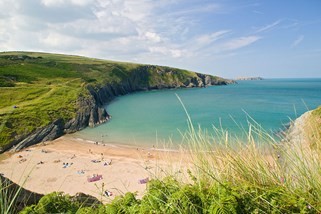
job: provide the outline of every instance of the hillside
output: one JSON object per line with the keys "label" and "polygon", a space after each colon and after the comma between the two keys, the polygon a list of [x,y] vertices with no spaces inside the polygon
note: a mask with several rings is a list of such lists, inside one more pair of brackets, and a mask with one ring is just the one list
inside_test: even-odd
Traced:
{"label": "hillside", "polygon": [[4,151],[14,146],[18,150],[24,147],[43,141],[55,139],[65,133],[69,133],[107,121],[110,117],[103,107],[103,105],[117,96],[137,91],[155,89],[189,87],[203,87],[211,85],[224,85],[234,82],[222,78],[169,67],[118,62],[75,56],[56,54],[24,52],[2,52],[0,56],[0,149]]}

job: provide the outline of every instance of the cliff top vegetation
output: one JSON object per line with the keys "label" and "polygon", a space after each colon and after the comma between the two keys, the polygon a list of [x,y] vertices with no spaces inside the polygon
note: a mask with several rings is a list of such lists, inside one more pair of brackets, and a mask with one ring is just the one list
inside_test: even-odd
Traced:
{"label": "cliff top vegetation", "polygon": [[[45,53],[25,52],[2,52],[0,55],[0,127],[0,147],[5,146],[30,134],[36,130],[49,124],[58,119],[62,119],[66,122],[74,118],[79,108],[77,101],[81,97],[86,97],[91,96],[88,90],[88,85],[97,90],[103,86],[115,84],[121,84],[130,78],[134,79],[133,84],[138,85],[140,89],[145,89],[163,87],[179,87],[186,86],[194,79],[198,78],[196,73],[190,71],[162,66],[146,65],[122,62],[109,61],[78,56]],[[210,76],[214,81],[224,81],[222,78]]]}

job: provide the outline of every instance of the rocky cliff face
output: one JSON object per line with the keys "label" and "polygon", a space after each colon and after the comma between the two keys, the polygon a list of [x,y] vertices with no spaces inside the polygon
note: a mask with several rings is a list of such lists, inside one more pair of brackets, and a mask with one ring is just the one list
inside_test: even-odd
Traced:
{"label": "rocky cliff face", "polygon": [[102,106],[118,96],[127,94],[132,92],[155,89],[178,88],[203,87],[214,85],[224,85],[234,83],[234,81],[224,79],[204,74],[190,72],[185,74],[177,70],[165,67],[154,66],[148,65],[144,65],[129,73],[122,81],[106,84],[101,86],[93,85],[87,85],[88,95],[79,97],[77,101],[78,105],[78,110],[75,117],[69,121],[65,122],[61,119],[57,120],[45,127],[39,129],[27,136],[23,136],[8,146],[5,150],[13,146],[13,150],[17,151],[23,148],[42,142],[55,139],[66,133],[72,133],[80,130],[88,126],[93,127],[109,120],[110,116]]}

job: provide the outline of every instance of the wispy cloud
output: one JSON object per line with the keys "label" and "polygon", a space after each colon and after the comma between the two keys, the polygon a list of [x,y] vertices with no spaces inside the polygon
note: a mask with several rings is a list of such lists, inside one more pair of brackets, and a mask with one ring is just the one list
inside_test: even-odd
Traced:
{"label": "wispy cloud", "polygon": [[[317,47],[320,32],[315,30],[320,28],[320,20],[313,17],[304,17],[310,13],[300,16],[300,20],[292,19],[287,17],[295,17],[295,11],[289,12],[285,10],[282,16],[269,10],[274,3],[248,3],[233,1],[189,0],[52,0],[0,0],[0,51],[21,50],[52,52],[81,55],[100,58],[155,64],[160,64],[191,69],[217,69],[220,63],[222,72],[228,66],[233,67],[231,60],[241,61],[239,56],[250,55],[256,57],[258,50],[256,46],[266,33],[273,33],[273,36],[265,37],[266,41],[260,47],[281,43],[286,44],[290,47],[303,47],[295,53],[284,53],[288,54],[296,54],[310,47]],[[265,15],[270,15],[270,21],[252,20]],[[294,37],[289,34],[290,30],[297,33]],[[302,43],[309,43],[304,49]],[[268,56],[273,58],[275,54]],[[313,55],[318,56],[319,52]]]}
{"label": "wispy cloud", "polygon": [[301,35],[292,43],[291,47],[295,47],[299,45],[304,39],[304,35]]}
{"label": "wispy cloud", "polygon": [[202,46],[204,45],[208,45],[218,40],[223,38],[226,34],[230,32],[230,30],[223,30],[215,32],[214,32],[210,34],[207,34],[201,35],[196,38],[196,42],[197,44]]}
{"label": "wispy cloud", "polygon": [[249,45],[261,39],[261,37],[255,36],[248,36],[246,37],[242,37],[233,39],[229,41],[224,44],[223,45],[223,49],[226,50],[235,50]]}
{"label": "wispy cloud", "polygon": [[259,28],[255,31],[255,33],[259,33],[268,31],[274,28],[281,23],[281,20],[278,20],[272,23]]}
{"label": "wispy cloud", "polygon": [[178,16],[187,15],[196,14],[207,13],[217,11],[222,8],[217,4],[208,4],[206,5],[197,5],[193,7],[190,7],[186,9],[178,10],[177,11],[170,14],[170,15],[174,16]]}

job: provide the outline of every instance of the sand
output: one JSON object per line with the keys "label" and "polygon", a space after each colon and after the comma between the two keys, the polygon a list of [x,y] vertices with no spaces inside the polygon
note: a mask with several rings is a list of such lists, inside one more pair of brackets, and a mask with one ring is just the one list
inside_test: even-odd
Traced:
{"label": "sand", "polygon": [[[118,195],[121,195],[127,192],[137,192],[138,198],[142,197],[146,189],[146,185],[139,182],[142,179],[166,176],[166,173],[179,173],[186,165],[186,160],[183,160],[185,156],[181,152],[177,152],[160,151],[155,148],[144,148],[124,147],[113,145],[103,145],[74,138],[67,135],[50,142],[33,146],[13,154],[0,162],[0,173],[29,190],[38,193],[47,194],[56,191],[62,191],[71,195],[81,192],[97,197],[101,201],[109,201]],[[95,174],[102,175],[102,179],[94,182],[88,182],[87,178]],[[110,197],[103,195],[106,190],[110,191],[114,194]]]}
{"label": "sand", "polygon": [[[144,148],[128,147],[116,145],[103,145],[66,135],[53,141],[40,144],[30,147],[19,152],[10,154],[6,153],[1,155],[3,159],[0,162],[0,173],[29,190],[38,193],[46,194],[56,191],[61,191],[71,195],[81,192],[94,196],[103,202],[108,202],[118,195],[122,195],[127,192],[137,192],[138,198],[141,198],[146,190],[146,185],[139,182],[142,179],[146,179],[161,178],[167,175],[175,175],[177,179],[179,176],[183,181],[187,181],[186,169],[191,167],[193,163],[192,156],[183,151],[165,151],[154,148]],[[310,111],[298,118],[290,128],[287,136],[289,141],[295,144],[305,144],[305,139],[303,127],[310,113]],[[102,179],[94,182],[88,182],[87,178],[95,174],[102,175]],[[108,197],[103,194],[107,190],[114,194]]]}

